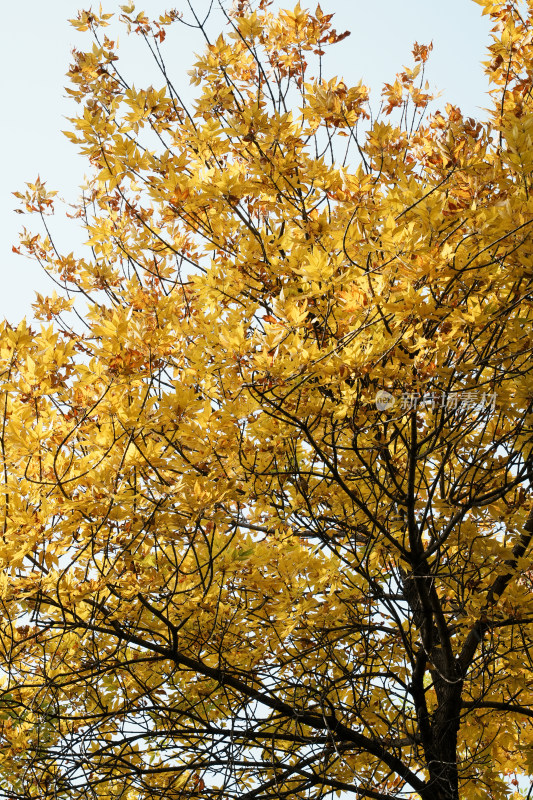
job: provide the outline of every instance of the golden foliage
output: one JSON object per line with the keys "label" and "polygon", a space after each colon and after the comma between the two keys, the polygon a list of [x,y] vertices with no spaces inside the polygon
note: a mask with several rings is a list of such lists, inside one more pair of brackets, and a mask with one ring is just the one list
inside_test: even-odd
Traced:
{"label": "golden foliage", "polygon": [[[39,260],[55,281],[55,292],[34,302],[36,326],[1,324],[2,395],[0,795],[21,798],[310,798],[345,792],[368,798],[419,797],[423,800],[504,799],[533,762],[532,622],[532,303],[533,271],[532,126],[533,22],[515,3],[478,1],[495,22],[488,72],[494,101],[486,123],[466,118],[451,104],[424,117],[431,98],[423,76],[431,45],[414,44],[414,63],[384,87],[382,113],[370,119],[368,88],[312,73],[328,46],[342,39],[322,9],[271,12],[269,2],[238,1],[226,18],[228,28],[208,45],[189,74],[199,93],[194,108],[184,108],[162,63],[162,86],[134,88],[115,67],[118,46],[99,30],[115,24],[104,12],[81,11],[73,26],[96,36],[92,49],[74,51],[69,92],[80,108],[67,134],[90,162],[92,173],[74,216],[88,243],[83,256],[61,254],[49,236],[23,232],[20,248]],[[122,6],[122,21],[160,56],[159,46],[182,15],[171,11],[153,22],[132,4]],[[53,214],[54,196],[39,179],[18,195],[24,213]]]}

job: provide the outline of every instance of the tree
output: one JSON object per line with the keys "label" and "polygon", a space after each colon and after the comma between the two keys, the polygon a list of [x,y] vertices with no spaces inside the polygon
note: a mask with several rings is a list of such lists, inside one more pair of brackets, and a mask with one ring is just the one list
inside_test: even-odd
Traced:
{"label": "tree", "polygon": [[211,43],[203,20],[195,19],[208,43],[191,74],[199,96],[193,108],[184,107],[160,53],[169,25],[181,23],[177,11],[153,20],[125,6],[122,21],[148,45],[161,72],[162,88],[135,89],[122,77],[114,42],[102,32],[111,16],[82,11],[73,25],[94,35],[93,49],[74,52],[69,91],[81,109],[68,135],[90,162],[92,172],[73,215],[90,239],[82,255],[61,255],[49,230],[55,195],[39,180],[18,195],[24,211],[40,214],[46,233],[24,233],[20,250],[40,260],[57,287],[33,306],[39,323],[2,324],[2,372],[1,795],[8,798],[253,799],[343,796],[434,800],[521,797],[518,778],[533,767],[532,593],[532,374],[533,199],[532,3],[480,1],[495,25],[486,68],[493,88],[488,122],[475,122],[450,105],[429,115],[424,70],[430,47],[414,44],[414,64],[383,89],[380,113],[371,117],[367,88],[323,77],[324,50],[342,38],[322,9],[272,12],[266,0],[253,7],[241,0],[226,14],[227,30]]}

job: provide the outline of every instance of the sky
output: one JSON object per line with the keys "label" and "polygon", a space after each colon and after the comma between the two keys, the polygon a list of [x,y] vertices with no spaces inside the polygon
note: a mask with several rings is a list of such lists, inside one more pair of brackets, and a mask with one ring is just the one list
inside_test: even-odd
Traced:
{"label": "sky", "polygon": [[[76,106],[65,93],[72,48],[88,47],[89,37],[78,32],[66,21],[91,4],[61,0],[45,3],[40,0],[20,0],[3,5],[0,55],[4,122],[0,130],[0,141],[3,160],[0,187],[0,244],[1,264],[0,316],[15,324],[23,317],[31,318],[35,292],[50,293],[54,287],[38,265],[12,252],[23,224],[35,233],[40,231],[38,218],[15,213],[18,202],[11,192],[25,190],[25,182],[34,180],[37,175],[69,202],[76,200],[87,166],[61,132],[69,128],[68,117],[76,114]],[[351,36],[329,50],[324,75],[342,77],[348,85],[361,80],[372,89],[376,105],[383,82],[391,82],[402,66],[412,64],[411,51],[414,41],[427,45],[432,40],[434,48],[426,72],[430,85],[443,92],[438,105],[452,102],[470,116],[482,119],[489,104],[487,80],[480,62],[487,59],[486,50],[490,42],[490,24],[474,0],[320,0],[323,13],[334,13],[336,31],[350,30]],[[175,26],[165,45],[165,57],[174,82],[187,98],[193,97],[187,73],[203,43],[189,28]],[[150,62],[137,37],[129,41],[122,32],[119,39],[126,61],[125,73],[134,72],[136,87],[154,82]],[[68,254],[86,240],[76,221],[61,215],[51,221],[58,250]],[[139,0],[135,7],[153,17],[172,7],[184,12],[184,19],[191,19],[186,0],[175,0],[169,4],[161,0]],[[197,13],[205,13],[210,0],[191,0]],[[119,12],[119,2],[102,0],[104,12]],[[212,17],[212,30],[223,30],[220,11]],[[288,0],[280,5],[291,8],[296,0]]]}

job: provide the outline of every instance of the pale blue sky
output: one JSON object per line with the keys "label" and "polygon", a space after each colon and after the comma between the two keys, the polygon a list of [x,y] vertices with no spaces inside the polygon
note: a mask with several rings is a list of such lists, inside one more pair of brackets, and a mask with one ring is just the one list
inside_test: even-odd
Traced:
{"label": "pale blue sky", "polygon": [[[3,81],[4,123],[1,130],[2,176],[0,199],[0,243],[2,278],[0,296],[0,315],[13,322],[25,315],[30,316],[35,291],[46,292],[52,286],[37,266],[10,251],[21,225],[38,226],[37,218],[14,214],[17,200],[10,194],[38,175],[67,199],[75,199],[86,166],[60,131],[68,127],[65,117],[75,114],[75,104],[66,99],[64,89],[71,47],[83,47],[88,38],[74,30],[67,22],[82,5],[71,0],[54,0],[50,4],[37,0],[21,0],[4,5],[2,18],[1,71]],[[426,72],[431,84],[444,92],[439,103],[454,102],[471,116],[482,117],[487,104],[487,82],[480,61],[486,59],[486,48],[489,43],[489,23],[473,0],[380,0],[321,0],[323,13],[334,13],[337,31],[350,30],[352,35],[329,51],[324,74],[342,76],[347,83],[362,80],[373,89],[376,103],[382,83],[391,81],[403,64],[409,64],[412,44],[434,42],[434,49]],[[190,68],[193,56],[202,46],[187,28],[176,26],[166,43],[165,53],[174,82],[186,92],[190,81],[185,71]],[[53,222],[59,249],[68,253],[85,238],[74,221],[58,219]],[[150,67],[136,37],[137,52],[121,36],[121,41],[136,70],[136,85],[141,86],[143,73]],[[187,13],[187,1],[139,0],[136,7],[153,16],[172,6]],[[104,11],[117,11],[120,3],[103,1]],[[195,9],[207,9],[208,0],[194,0]],[[295,3],[291,0],[281,4],[290,7]]]}

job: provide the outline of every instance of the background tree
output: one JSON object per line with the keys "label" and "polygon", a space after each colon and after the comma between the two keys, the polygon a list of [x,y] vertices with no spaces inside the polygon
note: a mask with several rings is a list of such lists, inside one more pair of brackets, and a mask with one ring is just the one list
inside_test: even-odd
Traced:
{"label": "background tree", "polygon": [[93,49],[74,52],[70,92],[81,108],[68,134],[92,166],[75,216],[90,239],[83,256],[60,254],[47,229],[55,198],[39,180],[19,196],[24,210],[41,214],[47,234],[23,234],[21,248],[41,261],[57,288],[34,304],[40,328],[3,323],[0,353],[2,362],[1,749],[2,794],[10,798],[243,798],[250,800],[344,796],[438,800],[504,798],[531,766],[533,737],[531,536],[533,531],[531,338],[533,262],[532,147],[532,21],[526,4],[481,1],[496,23],[487,66],[493,94],[488,123],[464,118],[456,106],[429,115],[424,70],[430,47],[415,44],[413,65],[384,87],[379,115],[371,117],[366,88],[323,77],[324,49],[342,38],[320,8],[272,13],[265,0],[255,8],[240,0],[226,16],[226,33],[208,42],[192,73],[199,100],[185,108],[159,51],[177,11],[152,20],[124,6],[123,22],[145,41],[161,71],[161,88],[134,89],[117,66],[116,44],[103,32],[111,16],[82,11],[73,25],[94,35]]}

